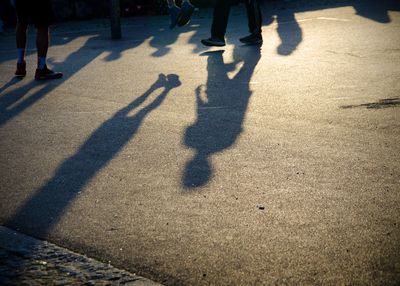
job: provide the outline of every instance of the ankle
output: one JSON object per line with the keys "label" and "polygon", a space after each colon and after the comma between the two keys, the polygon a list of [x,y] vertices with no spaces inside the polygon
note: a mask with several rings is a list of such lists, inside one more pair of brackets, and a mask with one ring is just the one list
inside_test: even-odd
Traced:
{"label": "ankle", "polygon": [[24,57],[25,59],[25,49],[23,48],[17,48],[17,63],[19,63],[20,64],[25,62]]}
{"label": "ankle", "polygon": [[46,58],[44,57],[38,57],[38,63],[37,68],[41,70],[43,70],[46,66]]}

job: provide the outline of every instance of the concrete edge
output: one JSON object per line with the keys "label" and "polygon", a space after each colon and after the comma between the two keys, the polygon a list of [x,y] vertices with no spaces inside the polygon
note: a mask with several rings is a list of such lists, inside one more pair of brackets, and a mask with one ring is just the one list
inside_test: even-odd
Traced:
{"label": "concrete edge", "polygon": [[98,284],[140,286],[149,286],[162,285],[148,279],[118,268],[112,266],[53,244],[46,241],[39,240],[3,226],[0,226],[0,253],[3,258],[0,264],[0,282],[10,285],[18,285],[20,282],[37,280],[50,282],[54,283],[59,282],[66,282],[66,284],[86,284],[91,285]]}

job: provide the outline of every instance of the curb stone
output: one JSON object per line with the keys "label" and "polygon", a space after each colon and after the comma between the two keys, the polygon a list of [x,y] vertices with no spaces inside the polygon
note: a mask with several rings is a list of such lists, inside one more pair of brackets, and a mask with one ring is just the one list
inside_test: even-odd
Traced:
{"label": "curb stone", "polygon": [[39,240],[4,227],[0,225],[0,285],[116,285],[139,286],[152,286],[161,285],[145,278],[136,275],[126,271],[73,252],[48,242]]}

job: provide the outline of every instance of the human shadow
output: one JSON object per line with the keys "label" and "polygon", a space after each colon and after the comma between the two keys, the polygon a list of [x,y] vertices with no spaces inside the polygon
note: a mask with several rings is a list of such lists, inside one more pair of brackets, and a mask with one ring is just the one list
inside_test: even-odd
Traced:
{"label": "human shadow", "polygon": [[291,55],[297,48],[302,41],[303,37],[301,28],[295,17],[295,14],[291,11],[281,12],[277,13],[277,31],[279,36],[281,40],[281,44],[277,47],[277,51],[279,55],[287,56]]}
{"label": "human shadow", "polygon": [[0,94],[6,90],[10,87],[16,84],[21,81],[21,79],[17,77],[14,77],[12,78],[6,83],[1,87],[0,88]]}
{"label": "human shadow", "polygon": [[[49,91],[53,89],[56,84],[52,84],[48,82],[39,82],[32,80],[24,85],[7,93],[3,94],[0,98],[0,126],[4,125],[10,120],[37,102],[46,95]],[[31,90],[38,87],[40,89],[31,95],[27,97],[26,96],[29,92]],[[14,85],[16,82],[14,80]]]}
{"label": "human shadow", "polygon": [[169,31],[165,28],[160,28],[158,33],[157,36],[153,36],[151,40],[150,41],[150,46],[156,49],[152,54],[153,57],[162,57],[168,54],[171,50],[171,45],[175,43],[177,40],[182,29],[181,30],[175,29],[176,30]]}
{"label": "human shadow", "polygon": [[[291,9],[296,12],[302,12],[333,8],[344,7],[353,7],[357,15],[380,23],[390,23],[391,19],[388,11],[400,11],[400,2],[396,0],[382,0],[378,1],[374,0],[353,0],[331,1],[319,1],[315,0],[304,3],[300,1],[299,2],[295,1],[271,1],[274,2],[279,2],[277,6],[281,9]],[[270,2],[265,0],[262,2]]]}
{"label": "human shadow", "polygon": [[295,13],[309,11],[346,6],[352,6],[355,10],[357,15],[377,22],[386,24],[392,22],[388,11],[400,11],[400,2],[392,0],[375,1],[373,0],[366,0],[362,1],[338,1],[338,3],[332,3],[322,4],[317,1],[313,1],[320,4],[306,4],[301,7],[290,6],[295,4],[296,1],[291,2],[277,1],[279,3],[273,3],[269,1],[263,1],[262,5],[264,17],[264,25],[268,25],[272,23],[271,19],[276,18],[277,26],[277,32],[281,41],[280,45],[277,48],[277,54],[284,56],[289,56],[296,50],[303,40],[303,32],[298,22],[295,17]]}
{"label": "human shadow", "polygon": [[[144,39],[134,41],[130,40],[126,40],[118,42],[111,41],[103,35],[99,34],[89,37],[82,46],[73,52],[62,62],[52,62],[52,69],[64,72],[63,78],[51,81],[41,81],[29,80],[24,84],[8,92],[3,93],[4,87],[0,94],[0,127],[39,101],[59,86],[60,86],[102,54],[107,53],[104,59],[106,61],[111,61],[119,59],[124,51],[135,48],[142,43]],[[6,83],[5,87],[9,87],[11,85]],[[17,83],[11,79],[10,82]]]}
{"label": "human shadow", "polygon": [[[16,82],[10,80],[0,91],[0,127],[24,111],[43,98],[59,86],[66,82],[93,61],[104,54],[103,61],[110,62],[120,59],[125,51],[135,49],[149,39],[151,39],[151,45],[158,50],[151,56],[162,57],[169,53],[171,49],[170,46],[178,39],[179,31],[165,33],[161,30],[151,26],[147,28],[144,21],[143,29],[131,30],[125,31],[123,40],[110,40],[108,30],[96,33],[81,33],[78,31],[76,35],[72,34],[63,35],[63,33],[58,34],[52,42],[52,46],[62,46],[74,41],[80,37],[87,37],[87,40],[77,49],[68,55],[66,59],[61,62],[53,62],[50,57],[49,60],[52,69],[64,72],[63,78],[49,82],[38,82],[31,80],[24,79],[25,83],[17,88],[6,91],[10,86]],[[13,56],[6,58],[10,60],[16,59],[14,53]]]}
{"label": "human shadow", "polygon": [[[207,52],[201,54],[208,57],[207,62],[207,70],[208,76],[206,86],[201,85],[197,87],[195,92],[197,107],[197,121],[186,129],[184,137],[184,144],[195,151],[194,157],[189,160],[186,164],[182,179],[183,186],[187,189],[194,189],[205,185],[210,181],[213,171],[211,160],[212,155],[226,150],[234,145],[238,137],[242,131],[242,126],[248,105],[252,92],[250,89],[250,81],[256,66],[261,57],[261,50],[259,46],[247,46],[234,49],[234,61],[228,64],[224,63],[223,54],[223,50]],[[231,78],[227,74],[234,71],[240,63],[242,65],[236,75]]]}
{"label": "human shadow", "polygon": [[[22,229],[27,233],[42,238],[46,236],[52,229],[62,216],[67,207],[71,204],[78,194],[96,174],[106,166],[123,148],[135,135],[145,118],[153,111],[161,105],[168,94],[171,90],[181,85],[178,75],[172,74],[166,75],[160,74],[158,78],[145,93],[117,112],[90,135],[88,139],[83,143],[76,153],[64,161],[58,168],[52,178],[47,181],[44,185],[34,192],[33,196],[17,210],[14,216],[4,224],[13,229]],[[142,106],[146,99],[159,90],[160,92],[153,101],[146,106]],[[129,115],[135,110],[137,110],[135,114]]]}
{"label": "human shadow", "polygon": [[388,0],[375,1],[371,0],[365,0],[363,1],[356,1],[353,5],[354,9],[356,10],[356,14],[362,17],[367,18],[376,22],[381,23],[390,23],[391,19],[388,11],[400,11],[400,1]]}
{"label": "human shadow", "polygon": [[276,20],[277,29],[276,29],[281,42],[277,48],[277,54],[284,56],[288,56],[292,54],[299,46],[303,39],[303,35],[302,30],[295,16],[295,9],[285,9],[286,2],[280,1],[261,1],[261,6],[263,17],[263,26],[272,25]]}

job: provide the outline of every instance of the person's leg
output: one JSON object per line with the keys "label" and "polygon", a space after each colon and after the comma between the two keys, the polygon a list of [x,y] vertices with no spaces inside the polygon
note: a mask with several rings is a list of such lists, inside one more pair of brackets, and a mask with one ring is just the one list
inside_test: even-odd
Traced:
{"label": "person's leg", "polygon": [[181,13],[178,22],[178,26],[181,26],[179,27],[186,25],[190,22],[190,20],[195,8],[194,7],[189,0],[183,0],[182,2],[181,9]]}
{"label": "person's leg", "polygon": [[255,0],[245,0],[248,20],[249,33],[256,35],[261,35],[262,21],[262,15],[259,3],[259,1]]}
{"label": "person's leg", "polygon": [[231,0],[216,0],[213,13],[213,17],[211,29],[211,38],[201,40],[202,44],[209,46],[225,46],[225,35],[229,17],[230,10],[232,2]]}
{"label": "person's leg", "polygon": [[224,39],[228,22],[231,5],[232,4],[231,0],[216,0],[215,6],[214,8],[212,25],[211,30],[211,36],[216,38],[223,39]]}
{"label": "person's leg", "polygon": [[26,48],[26,32],[28,28],[28,25],[26,24],[21,23],[17,23],[17,28],[15,34],[16,41],[17,47],[17,70],[15,71],[15,75],[19,77],[24,77],[26,74],[25,52]]}
{"label": "person's leg", "polygon": [[26,34],[27,30],[27,24],[18,23],[16,29],[16,36],[17,56],[17,68],[15,72],[15,76],[20,77],[24,77],[26,74],[26,69],[25,54],[27,38]]}
{"label": "person's leg", "polygon": [[262,16],[260,6],[257,0],[245,0],[248,20],[248,24],[250,35],[242,38],[241,37],[240,41],[245,44],[252,45],[257,44],[261,44],[263,40],[262,39]]}
{"label": "person's leg", "polygon": [[33,19],[37,30],[36,41],[36,45],[38,56],[38,63],[35,75],[35,79],[38,80],[56,79],[60,78],[64,75],[58,72],[54,72],[47,68],[46,59],[49,46],[49,25],[51,24],[53,16],[52,13],[51,0],[44,0],[35,3],[33,14]]}
{"label": "person's leg", "polygon": [[18,55],[18,62],[20,63],[24,61],[27,38],[27,34],[26,36],[28,24],[18,23],[17,22],[16,31],[16,43]]}
{"label": "person's leg", "polygon": [[27,30],[29,19],[28,11],[29,11],[26,1],[16,0],[15,3],[15,7],[17,15],[16,37],[17,57],[17,68],[15,74],[18,77],[25,77],[26,73],[25,53],[27,40]]}
{"label": "person's leg", "polygon": [[38,26],[37,28],[36,43],[38,58],[38,69],[44,69],[46,65],[46,60],[49,44],[49,27],[47,26]]}
{"label": "person's leg", "polygon": [[172,29],[177,25],[180,14],[180,8],[176,6],[175,1],[176,0],[166,0],[169,8],[170,22],[169,28]]}
{"label": "person's leg", "polygon": [[64,75],[59,72],[55,72],[47,68],[46,60],[49,44],[49,27],[46,25],[37,25],[36,27],[37,29],[36,44],[38,56],[38,62],[35,77],[36,80],[41,80],[56,79],[60,78]]}

